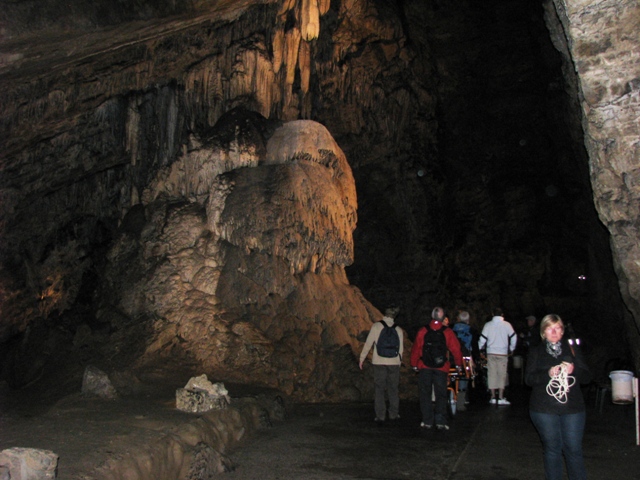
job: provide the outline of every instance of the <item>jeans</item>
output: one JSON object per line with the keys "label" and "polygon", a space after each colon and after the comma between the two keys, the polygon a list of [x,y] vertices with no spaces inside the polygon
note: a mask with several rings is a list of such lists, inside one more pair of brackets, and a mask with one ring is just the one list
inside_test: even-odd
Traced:
{"label": "jeans", "polygon": [[545,476],[546,480],[562,480],[563,472],[563,453],[566,464],[569,480],[585,480],[587,477],[583,458],[582,443],[586,417],[585,412],[561,415],[540,413],[531,411],[530,416],[540,436],[543,445]]}
{"label": "jeans", "polygon": [[389,401],[389,418],[394,419],[398,417],[399,411],[399,392],[398,388],[400,375],[400,365],[373,365],[374,381],[375,392],[374,393],[374,406],[377,420],[386,420],[386,408],[385,391]]}
{"label": "jeans", "polygon": [[[423,423],[427,425],[433,425],[435,419],[436,425],[447,425],[447,398],[448,374],[442,371],[428,368],[420,370],[418,379],[420,403]],[[432,401],[432,386],[435,394],[435,415]]]}

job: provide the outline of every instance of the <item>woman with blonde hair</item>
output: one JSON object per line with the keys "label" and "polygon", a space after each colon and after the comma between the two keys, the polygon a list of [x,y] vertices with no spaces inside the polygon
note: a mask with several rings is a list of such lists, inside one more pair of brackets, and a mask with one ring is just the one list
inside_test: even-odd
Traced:
{"label": "woman with blonde hair", "polygon": [[532,389],[530,401],[530,417],[540,436],[543,445],[545,477],[548,480],[561,480],[563,475],[563,455],[569,480],[582,480],[587,479],[582,450],[582,443],[586,417],[584,400],[579,384],[591,382],[591,375],[579,348],[574,348],[564,337],[564,323],[558,315],[550,314],[544,317],[540,326],[541,343],[530,350],[526,366],[525,381]]}

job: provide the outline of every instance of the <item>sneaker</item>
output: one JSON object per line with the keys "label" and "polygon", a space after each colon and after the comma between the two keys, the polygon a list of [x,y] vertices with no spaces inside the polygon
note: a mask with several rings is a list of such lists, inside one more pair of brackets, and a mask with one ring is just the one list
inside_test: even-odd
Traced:
{"label": "sneaker", "polygon": [[420,426],[421,428],[430,429],[432,428],[432,425],[428,424],[424,422],[421,422]]}
{"label": "sneaker", "polygon": [[497,399],[495,398],[491,398],[489,401],[489,403],[490,405],[497,404]]}
{"label": "sneaker", "polygon": [[392,421],[396,421],[400,419],[400,415],[395,416],[397,417],[389,417],[389,420]]}
{"label": "sneaker", "polygon": [[502,399],[498,399],[497,404],[500,405],[510,405],[511,403],[505,398],[500,398]]}
{"label": "sneaker", "polygon": [[378,423],[382,423],[385,421],[382,419],[380,419],[376,417],[375,419],[374,417],[374,422]]}
{"label": "sneaker", "polygon": [[436,425],[437,430],[441,431],[445,430],[449,430],[449,426],[444,424],[438,424],[440,425]]}

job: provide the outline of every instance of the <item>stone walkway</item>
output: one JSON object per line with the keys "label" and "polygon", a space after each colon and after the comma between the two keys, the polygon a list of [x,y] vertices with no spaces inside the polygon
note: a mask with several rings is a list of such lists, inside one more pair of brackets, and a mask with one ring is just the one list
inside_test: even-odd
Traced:
{"label": "stone walkway", "polygon": [[[235,471],[225,475],[224,479],[274,479],[334,480],[347,479],[376,480],[424,479],[435,480],[539,480],[544,478],[541,447],[537,434],[529,420],[526,405],[527,392],[522,389],[510,391],[513,404],[507,407],[491,406],[485,403],[471,405],[467,412],[458,412],[448,432],[426,431],[418,427],[420,419],[418,404],[403,403],[401,420],[380,427],[373,423],[373,405],[320,405],[296,407],[287,421],[260,432],[246,445],[230,454],[237,466]],[[640,447],[635,444],[635,419],[632,406],[620,406],[609,403],[600,415],[591,405],[588,412],[588,425],[584,443],[586,464],[590,479],[640,479]]]}

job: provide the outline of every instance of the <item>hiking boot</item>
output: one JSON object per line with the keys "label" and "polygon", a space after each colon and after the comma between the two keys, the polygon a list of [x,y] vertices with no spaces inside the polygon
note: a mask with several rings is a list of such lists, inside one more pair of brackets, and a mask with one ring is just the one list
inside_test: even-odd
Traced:
{"label": "hiking boot", "polygon": [[498,398],[497,405],[507,406],[506,405],[512,404],[505,398],[500,398],[499,400]]}
{"label": "hiking boot", "polygon": [[449,430],[449,426],[445,424],[438,424],[440,425],[436,425],[437,430],[442,431],[444,431]]}

